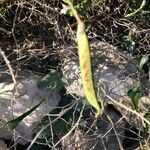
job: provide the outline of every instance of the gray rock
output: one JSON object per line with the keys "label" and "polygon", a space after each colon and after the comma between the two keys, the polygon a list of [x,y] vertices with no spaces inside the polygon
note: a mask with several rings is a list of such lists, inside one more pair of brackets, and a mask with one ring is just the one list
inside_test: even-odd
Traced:
{"label": "gray rock", "polygon": [[[127,121],[138,128],[141,128],[143,124],[141,119],[135,115],[131,112],[113,102],[111,99],[115,100],[116,102],[121,104],[132,110],[133,110],[133,104],[130,98],[128,97],[127,92],[134,87],[137,83],[136,71],[137,71],[133,64],[128,60],[127,54],[113,46],[108,44],[109,43],[97,42],[91,42],[91,56],[92,64],[93,78],[94,80],[97,93],[98,96],[101,96],[105,103],[112,104],[115,108],[119,110],[124,117],[125,117]],[[69,84],[66,88],[68,93],[73,93],[79,96],[84,97],[84,94],[82,86],[82,81],[80,75],[79,61],[74,50],[75,49],[70,48],[68,51],[69,47],[66,51],[64,49],[65,57],[62,67],[63,76],[67,79]],[[145,105],[139,105],[142,106],[147,106]],[[144,82],[148,82],[150,81],[146,81]]]}
{"label": "gray rock", "polygon": [[75,149],[82,150],[92,150],[90,149],[99,150],[105,150],[103,149],[110,150],[120,150],[122,147],[123,141],[125,136],[124,131],[126,123],[126,121],[122,118],[114,111],[110,109],[107,109],[107,114],[110,118],[113,124],[113,126],[110,122],[106,115],[104,115],[97,121],[96,125],[95,130],[90,128],[86,131],[82,131],[78,128],[73,132],[66,138],[62,141],[63,150],[77,150]]}
{"label": "gray rock", "polygon": [[55,89],[51,90],[52,89],[44,89],[42,90],[37,88],[37,81],[39,81],[41,77],[30,72],[23,71],[21,76],[18,76],[17,81],[17,87],[18,93],[15,93],[14,87],[14,83],[4,82],[0,83],[0,120],[1,126],[5,124],[7,121],[12,120],[17,117],[18,117],[30,109],[42,100],[44,100],[44,101],[35,111],[30,114],[25,118],[21,122],[14,131],[10,131],[6,129],[2,128],[0,128],[0,138],[6,139],[10,139],[13,138],[13,134],[15,133],[15,138],[17,143],[24,144],[28,143],[32,138],[33,132],[36,127],[36,124],[41,121],[42,117],[46,114],[53,110],[56,106],[57,107],[60,100],[59,90]]}
{"label": "gray rock", "polygon": [[[121,96],[126,95],[128,89],[132,88],[136,82],[130,75],[134,76],[136,72],[135,68],[130,73],[128,70],[128,62],[126,57],[120,52],[118,52],[116,48],[106,43],[102,43],[101,42],[97,43],[93,43],[91,46],[92,67],[94,79],[97,88],[103,87],[105,91],[106,92],[110,94],[115,98],[117,99]],[[81,87],[82,83],[81,84],[82,81],[80,77],[80,72],[78,59],[72,55],[68,52],[68,56],[64,62],[64,64],[62,68],[62,70],[64,77],[68,79],[69,85],[67,88],[69,92],[74,93],[80,96],[85,96]],[[130,66],[132,66],[131,63]]]}

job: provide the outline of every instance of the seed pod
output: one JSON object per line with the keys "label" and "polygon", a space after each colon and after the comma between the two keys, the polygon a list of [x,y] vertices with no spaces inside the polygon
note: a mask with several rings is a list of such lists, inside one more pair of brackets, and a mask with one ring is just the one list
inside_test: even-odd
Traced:
{"label": "seed pod", "polygon": [[101,111],[101,109],[98,103],[94,87],[93,83],[92,74],[91,66],[90,51],[87,35],[86,36],[85,30],[84,23],[80,22],[79,24],[78,22],[77,37],[78,47],[78,51],[80,66],[82,79],[83,85],[84,93],[89,103],[99,112]]}
{"label": "seed pod", "polygon": [[99,104],[96,95],[93,82],[92,75],[91,65],[90,52],[89,44],[87,36],[85,30],[85,26],[78,13],[74,8],[70,0],[64,0],[67,2],[71,9],[76,19],[78,24],[77,33],[77,37],[78,51],[80,66],[82,79],[84,92],[85,96],[90,104],[91,105],[97,110],[97,115],[101,114],[103,111],[103,103],[101,99],[99,99],[101,106]]}

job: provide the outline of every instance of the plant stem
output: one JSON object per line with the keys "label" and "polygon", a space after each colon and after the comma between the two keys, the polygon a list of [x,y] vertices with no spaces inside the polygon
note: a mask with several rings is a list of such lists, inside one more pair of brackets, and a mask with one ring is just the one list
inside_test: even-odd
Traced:
{"label": "plant stem", "polygon": [[146,0],[143,0],[139,8],[140,9],[138,9],[133,12],[126,15],[125,16],[126,18],[130,17],[134,15],[143,9],[146,4]]}

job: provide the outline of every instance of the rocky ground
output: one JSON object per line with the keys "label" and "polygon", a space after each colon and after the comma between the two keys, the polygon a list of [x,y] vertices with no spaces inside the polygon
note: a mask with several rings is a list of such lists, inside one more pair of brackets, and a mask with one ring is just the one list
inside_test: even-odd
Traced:
{"label": "rocky ground", "polygon": [[[119,0],[104,0],[98,1],[94,0],[92,4],[81,13],[86,25],[86,29],[90,44],[91,52],[93,77],[98,97],[101,96],[105,105],[105,112],[96,122],[93,118],[95,111],[86,103],[82,86],[76,42],[76,22],[74,18],[65,13],[65,2],[58,0],[47,1],[29,0],[28,1],[20,0],[13,1],[7,0],[2,0],[0,3],[0,150],[11,149],[62,149],[67,150],[110,149],[125,149],[130,150],[134,149],[143,150],[150,148],[149,123],[148,119],[150,114],[150,63],[149,59],[150,51],[150,20],[149,13],[150,5],[147,1],[143,10],[130,18],[124,18],[125,14],[131,12],[140,7],[142,0],[136,3],[131,1]],[[6,122],[20,116],[44,99],[44,101],[39,107],[20,122],[16,129],[10,130],[2,127]],[[134,96],[135,99],[140,95],[138,106],[138,111],[134,109],[136,105],[129,96],[129,91],[138,86],[140,85],[139,91]],[[145,62],[141,69],[138,64]],[[141,61],[143,57],[144,61]]]}

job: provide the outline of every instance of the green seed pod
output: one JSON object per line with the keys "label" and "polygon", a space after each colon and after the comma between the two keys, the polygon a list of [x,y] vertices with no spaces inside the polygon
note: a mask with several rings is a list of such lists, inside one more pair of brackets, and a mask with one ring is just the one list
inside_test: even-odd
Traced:
{"label": "green seed pod", "polygon": [[103,103],[101,99],[99,99],[99,101],[101,104],[100,106],[99,104],[96,95],[93,82],[92,75],[91,65],[90,52],[89,44],[87,36],[85,30],[85,26],[78,13],[74,8],[70,0],[64,0],[67,2],[71,9],[76,19],[78,24],[77,33],[77,37],[78,51],[80,66],[82,79],[84,92],[85,96],[87,100],[90,104],[92,106],[97,110],[97,115],[101,114],[103,111]]}

